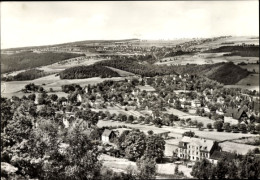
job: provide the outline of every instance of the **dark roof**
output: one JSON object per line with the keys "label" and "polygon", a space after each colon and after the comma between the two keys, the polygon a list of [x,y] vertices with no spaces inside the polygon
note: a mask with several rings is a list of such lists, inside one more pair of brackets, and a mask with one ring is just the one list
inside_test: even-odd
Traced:
{"label": "dark roof", "polygon": [[230,116],[234,118],[235,119],[239,119],[243,113],[246,113],[243,108],[239,109],[240,108],[235,108],[229,107],[227,110],[225,115],[228,116]]}
{"label": "dark roof", "polygon": [[230,160],[235,159],[236,154],[235,156],[235,154],[224,151],[214,151],[212,155],[211,154],[210,159],[219,160],[223,158],[226,158]]}
{"label": "dark roof", "polygon": [[106,136],[109,137],[109,135],[114,131],[107,129],[105,129],[102,135],[102,136]]}

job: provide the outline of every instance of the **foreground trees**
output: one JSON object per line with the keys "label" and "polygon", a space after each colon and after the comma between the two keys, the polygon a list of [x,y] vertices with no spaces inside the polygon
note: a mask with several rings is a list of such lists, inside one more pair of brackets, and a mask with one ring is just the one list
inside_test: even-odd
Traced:
{"label": "foreground trees", "polygon": [[249,153],[242,157],[237,157],[234,159],[228,159],[228,157],[223,157],[225,158],[220,159],[216,165],[211,164],[207,159],[202,159],[201,161],[197,161],[193,167],[192,170],[191,175],[199,179],[259,179],[260,175],[260,158],[256,155],[251,152],[249,152]]}

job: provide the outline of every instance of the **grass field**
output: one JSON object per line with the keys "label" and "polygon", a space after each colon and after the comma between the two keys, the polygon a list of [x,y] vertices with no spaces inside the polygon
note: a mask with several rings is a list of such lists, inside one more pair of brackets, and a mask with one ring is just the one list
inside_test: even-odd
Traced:
{"label": "grass field", "polygon": [[249,150],[252,150],[257,147],[255,146],[243,144],[232,142],[227,141],[227,142],[220,143],[219,145],[221,146],[223,151],[233,152],[235,151],[239,154],[245,155]]}
{"label": "grass field", "polygon": [[177,65],[196,64],[211,64],[223,62],[233,62],[236,64],[243,62],[250,63],[256,63],[259,59],[259,57],[250,57],[230,56],[224,56],[222,55],[227,53],[198,53],[194,55],[184,55],[172,57],[163,58],[162,60],[155,63],[155,64],[160,65]]}
{"label": "grass field", "polygon": [[246,69],[249,71],[253,72],[254,69],[255,71],[255,72],[259,74],[259,64],[248,64],[246,65],[240,65],[241,68]]}

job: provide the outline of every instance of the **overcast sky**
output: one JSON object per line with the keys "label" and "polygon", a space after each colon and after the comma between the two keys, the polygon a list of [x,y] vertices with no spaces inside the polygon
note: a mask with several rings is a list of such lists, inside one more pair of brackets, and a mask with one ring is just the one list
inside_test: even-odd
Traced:
{"label": "overcast sky", "polygon": [[240,36],[252,35],[259,36],[259,1],[195,1],[148,1],[131,1],[133,2],[126,1],[122,2],[118,1],[109,1],[107,2],[1,2],[1,48],[20,47],[38,45],[45,45],[83,40],[106,39],[124,39],[129,38],[152,39],[169,39],[180,38],[207,37],[227,35]]}

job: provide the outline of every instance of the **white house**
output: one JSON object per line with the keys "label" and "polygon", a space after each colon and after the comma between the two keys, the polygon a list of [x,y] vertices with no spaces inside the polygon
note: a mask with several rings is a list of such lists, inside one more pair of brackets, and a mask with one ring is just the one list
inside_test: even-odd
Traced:
{"label": "white house", "polygon": [[204,110],[205,112],[210,113],[210,110],[207,105],[205,105]]}
{"label": "white house", "polygon": [[191,102],[191,106],[194,108],[201,107],[201,102],[198,100],[192,100]]}
{"label": "white house", "polygon": [[106,143],[110,142],[112,139],[116,137],[116,135],[114,131],[107,129],[106,128],[102,134],[101,139],[101,140]]}

